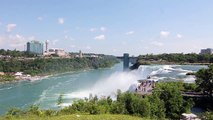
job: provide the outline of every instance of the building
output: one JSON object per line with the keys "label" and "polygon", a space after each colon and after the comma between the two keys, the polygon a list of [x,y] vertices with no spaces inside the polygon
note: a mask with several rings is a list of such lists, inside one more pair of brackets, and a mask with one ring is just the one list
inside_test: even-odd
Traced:
{"label": "building", "polygon": [[128,53],[124,53],[123,58],[123,69],[124,71],[129,69],[129,54]]}
{"label": "building", "polygon": [[79,52],[79,57],[82,58],[83,56],[81,49]]}
{"label": "building", "polygon": [[43,55],[43,43],[42,43],[38,41],[30,41],[32,42],[27,42],[27,52],[36,54],[41,55]]}
{"label": "building", "polygon": [[200,55],[201,54],[213,54],[213,49],[209,48],[205,49],[201,49]]}
{"label": "building", "polygon": [[61,56],[66,56],[66,54],[64,50],[62,49],[56,49],[55,52],[56,55]]}
{"label": "building", "polygon": [[50,51],[47,52],[47,55],[56,55],[62,57],[62,56],[66,56],[66,52],[62,49],[56,48],[52,48],[48,50]]}

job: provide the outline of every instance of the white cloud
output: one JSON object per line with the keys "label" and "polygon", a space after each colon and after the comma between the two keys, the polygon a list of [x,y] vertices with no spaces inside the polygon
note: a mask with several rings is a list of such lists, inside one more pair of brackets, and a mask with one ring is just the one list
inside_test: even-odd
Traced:
{"label": "white cloud", "polygon": [[105,30],[106,32],[106,28],[105,27],[101,27],[100,30],[104,32]]}
{"label": "white cloud", "polygon": [[160,34],[161,37],[167,38],[170,34],[170,32],[168,31],[161,31]]}
{"label": "white cloud", "polygon": [[65,35],[64,38],[67,39],[69,38],[68,35]]}
{"label": "white cloud", "polygon": [[7,27],[7,32],[11,32],[12,30],[16,28],[17,25],[15,24],[8,24]]}
{"label": "white cloud", "polygon": [[154,41],[150,43],[151,45],[155,46],[160,47],[164,45],[163,43],[156,41]]}
{"label": "white cloud", "polygon": [[131,35],[135,33],[134,31],[130,31],[125,33],[127,34],[125,35]]}
{"label": "white cloud", "polygon": [[60,24],[64,24],[64,18],[58,18],[58,23]]}
{"label": "white cloud", "polygon": [[105,35],[99,35],[94,38],[96,40],[104,40],[105,39]]}
{"label": "white cloud", "polygon": [[35,36],[31,36],[27,39],[31,40],[35,40]]}
{"label": "white cloud", "polygon": [[43,19],[43,18],[44,17],[40,16],[36,18],[40,21],[44,20]]}
{"label": "white cloud", "polygon": [[91,50],[91,46],[86,46],[85,49],[90,50]]}
{"label": "white cloud", "polygon": [[52,44],[55,45],[57,45],[55,44],[59,41],[56,39],[52,41]]}
{"label": "white cloud", "polygon": [[71,48],[76,48],[76,45],[70,45]]}
{"label": "white cloud", "polygon": [[126,41],[121,41],[123,42],[120,44],[125,45],[128,43]]}
{"label": "white cloud", "polygon": [[113,52],[117,52],[118,50],[114,48],[113,51]]}
{"label": "white cloud", "polygon": [[9,36],[9,37],[12,41],[11,42],[13,43],[10,43],[10,46],[16,48],[17,47],[21,47],[25,45],[26,43],[26,38],[24,36],[17,34],[14,36]]}
{"label": "white cloud", "polygon": [[70,36],[66,35],[63,37],[67,40],[75,40]]}
{"label": "white cloud", "polygon": [[65,34],[69,32],[69,30],[64,30],[64,32]]}
{"label": "white cloud", "polygon": [[24,46],[24,44],[25,46],[27,41],[26,37],[23,36],[19,34],[15,34],[17,35],[9,35],[1,36],[0,39],[0,45],[3,49],[5,47],[7,50],[9,46],[11,48],[15,49],[13,48],[23,50]]}
{"label": "white cloud", "polygon": [[92,32],[99,31],[104,32],[108,29],[105,27],[102,27],[98,28],[90,28],[89,31]]}
{"label": "white cloud", "polygon": [[88,31],[93,32],[97,30],[97,28],[96,28],[90,28],[90,30]]}
{"label": "white cloud", "polygon": [[177,38],[182,38],[183,36],[181,34],[177,34]]}
{"label": "white cloud", "polygon": [[147,46],[145,46],[144,49],[149,49],[149,47]]}

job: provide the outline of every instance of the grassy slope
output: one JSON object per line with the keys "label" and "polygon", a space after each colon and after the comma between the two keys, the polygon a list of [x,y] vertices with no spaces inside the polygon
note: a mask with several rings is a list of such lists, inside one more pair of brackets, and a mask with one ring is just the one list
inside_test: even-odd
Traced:
{"label": "grassy slope", "polygon": [[137,117],[126,115],[111,115],[107,114],[95,115],[78,115],[74,114],[76,115],[66,115],[58,116],[50,117],[46,117],[30,116],[26,116],[13,118],[7,119],[3,117],[0,117],[0,120],[148,120],[148,119]]}

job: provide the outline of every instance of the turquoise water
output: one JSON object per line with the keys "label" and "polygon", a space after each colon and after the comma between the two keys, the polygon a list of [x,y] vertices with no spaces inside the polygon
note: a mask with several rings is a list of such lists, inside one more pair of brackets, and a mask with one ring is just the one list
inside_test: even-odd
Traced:
{"label": "turquoise water", "polygon": [[[173,79],[182,79],[185,81],[193,82],[195,78],[189,78],[185,75],[187,72],[196,71],[201,68],[205,68],[207,66],[186,66],[164,65],[142,66],[137,70],[129,72],[123,72],[123,65],[124,64],[120,63],[111,68],[92,70],[83,71],[68,73],[50,77],[42,80],[32,81],[25,81],[0,85],[0,114],[4,113],[13,107],[26,108],[31,105],[36,104],[40,106],[41,108],[46,109],[50,108],[53,109],[57,109],[61,107],[70,105],[74,100],[81,98],[89,97],[90,93],[94,95],[95,94],[100,97],[105,96],[109,96],[114,97],[118,88],[124,91],[128,90],[131,84],[135,83],[138,79],[142,79],[147,77],[148,75],[152,75],[156,79],[162,80]],[[57,100],[61,93],[63,96],[63,103],[61,106],[57,106]]]}
{"label": "turquoise water", "polygon": [[[66,94],[74,92],[72,91],[77,91],[82,89],[83,88],[85,89],[90,88],[99,80],[106,77],[111,74],[117,71],[122,71],[122,64],[117,64],[112,68],[104,69],[92,70],[69,73],[51,77],[46,79],[35,81],[29,82],[31,81],[25,81],[14,83],[0,85],[0,114],[4,113],[9,109],[13,107],[17,107],[24,108],[30,105],[34,104],[38,104],[43,108],[57,108],[57,107],[56,103],[59,95],[62,94]],[[68,101],[71,102],[71,100],[66,100],[66,98],[65,98],[64,102]]]}

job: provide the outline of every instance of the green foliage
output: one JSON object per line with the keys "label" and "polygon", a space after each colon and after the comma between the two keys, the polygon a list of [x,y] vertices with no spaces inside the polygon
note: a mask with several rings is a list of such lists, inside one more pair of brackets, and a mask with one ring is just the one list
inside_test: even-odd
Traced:
{"label": "green foliage", "polygon": [[[33,76],[36,75],[42,75],[60,73],[85,69],[95,69],[109,67],[113,66],[114,64],[118,62],[118,61],[115,57],[109,56],[104,56],[101,58],[43,58],[23,59],[14,59],[4,60],[0,61],[0,70],[6,73],[17,72],[23,71],[25,74],[29,74]],[[10,78],[13,76],[5,76],[1,77],[0,75],[0,82],[3,81],[9,81],[12,79],[14,80],[15,78]]]}
{"label": "green foliage", "polygon": [[13,75],[6,74],[4,75],[0,75],[0,82],[11,81],[15,80],[15,76]]}
{"label": "green foliage", "polygon": [[[103,114],[123,114],[134,115],[142,117],[150,118],[155,119],[163,119],[167,118],[172,119],[180,119],[181,114],[185,112],[190,112],[191,106],[192,108],[193,103],[192,99],[184,100],[181,94],[181,90],[183,90],[183,83],[179,82],[171,82],[169,83],[158,83],[156,87],[153,91],[152,95],[146,96],[142,96],[138,94],[127,92],[122,93],[119,89],[117,92],[117,100],[113,101],[110,97],[99,98],[95,96],[90,95],[89,99],[80,99],[74,102],[71,106],[67,107],[64,108],[58,111],[52,110],[40,110],[38,106],[32,106],[25,112],[16,109],[9,111],[8,110],[8,115],[14,116],[19,115],[23,116],[24,115],[34,115],[43,117],[48,116],[66,115],[79,113],[82,114],[88,114],[92,115]],[[58,97],[61,99],[60,97],[61,95]]]}
{"label": "green foliage", "polygon": [[38,108],[40,107],[36,105],[32,105],[28,108],[30,109],[26,112],[29,114],[31,114],[40,116],[44,113],[41,112],[43,111]]}
{"label": "green foliage", "polygon": [[57,101],[57,105],[59,105],[63,103],[63,94],[60,94]]}
{"label": "green foliage", "polygon": [[33,115],[27,115],[19,117],[16,117],[12,116],[11,118],[5,117],[0,117],[0,120],[150,120],[150,119],[138,117],[136,116],[124,115],[120,115],[104,114],[96,115],[80,114],[73,114],[71,115],[62,115],[54,116],[48,117],[50,116],[45,116],[41,117]]}
{"label": "green foliage", "polygon": [[44,112],[44,116],[54,116],[58,115],[58,112],[54,110],[45,110]]}
{"label": "green foliage", "polygon": [[196,82],[197,86],[198,84],[198,88],[199,88],[204,92],[202,93],[207,94],[211,99],[213,96],[213,65],[210,65],[208,69],[203,69],[199,70],[196,74],[196,79],[197,77]]}
{"label": "green foliage", "polygon": [[161,119],[165,118],[165,112],[166,110],[164,104],[165,104],[163,100],[160,99],[156,93],[155,93],[150,96],[149,97],[149,102],[151,103],[150,106],[150,116],[152,116],[152,118],[156,118]]}
{"label": "green foliage", "polygon": [[8,116],[20,116],[24,114],[24,112],[20,109],[16,108],[12,108],[9,110],[8,111],[6,114]]}
{"label": "green foliage", "polygon": [[193,91],[197,91],[195,92],[200,91],[197,84],[193,83],[184,83],[183,85],[185,93],[186,92]]}
{"label": "green foliage", "polygon": [[138,60],[139,64],[141,62],[142,64],[145,60],[146,62],[149,61],[154,61],[169,62],[173,62],[182,64],[183,63],[213,63],[213,55],[207,54],[200,54],[192,53],[188,54],[178,53],[173,53],[171,54],[162,54],[156,55],[150,54],[144,55],[140,55]]}
{"label": "green foliage", "polygon": [[206,112],[202,114],[201,117],[202,120],[213,120],[213,112]]}
{"label": "green foliage", "polygon": [[181,87],[181,83],[173,82],[169,82],[167,83],[161,83],[157,84],[157,86],[154,90],[153,94],[158,96],[160,99],[160,100],[164,101],[164,102],[166,117],[174,119],[180,119],[180,117],[182,113],[190,111],[192,105],[191,101],[188,101],[184,100],[181,94],[180,90],[184,89]]}
{"label": "green foliage", "polygon": [[10,56],[14,58],[17,57],[35,57],[36,55],[23,51],[13,50],[8,50],[0,49],[0,55],[6,56]]}

